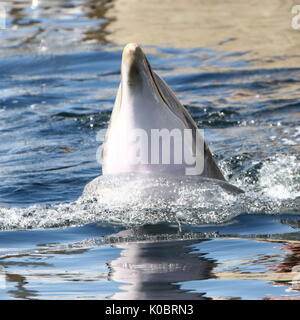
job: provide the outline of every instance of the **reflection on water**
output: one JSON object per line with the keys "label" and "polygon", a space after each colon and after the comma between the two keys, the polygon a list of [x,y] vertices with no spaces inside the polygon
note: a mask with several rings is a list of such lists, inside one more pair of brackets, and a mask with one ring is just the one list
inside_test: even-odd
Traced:
{"label": "reflection on water", "polygon": [[294,30],[291,25],[293,16],[292,9],[297,1],[272,0],[257,1],[238,1],[180,0],[169,0],[162,2],[158,0],[149,1],[145,0],[83,0],[79,1],[69,0],[53,0],[50,5],[48,1],[44,0],[37,1],[30,7],[30,1],[26,2],[4,0],[2,1],[8,12],[7,30],[1,34],[8,42],[10,47],[17,46],[23,50],[28,49],[27,45],[37,45],[41,51],[66,49],[66,45],[73,45],[72,50],[77,50],[76,46],[84,44],[112,44],[123,45],[129,42],[136,42],[145,45],[186,48],[205,47],[223,50],[230,52],[234,51],[247,54],[247,59],[258,65],[269,67],[286,67],[299,66],[300,56],[298,51],[299,39],[299,30]]}
{"label": "reflection on water", "polygon": [[[293,298],[298,300],[300,297],[300,242],[292,242],[282,241],[282,247],[280,248],[285,254],[285,256],[280,262],[270,266],[270,272],[274,271],[277,276],[274,280],[274,285],[283,286],[288,286],[287,292],[296,293],[296,294]],[[279,299],[282,297],[270,297],[268,299]],[[291,299],[291,297],[286,297],[286,299]]]}
{"label": "reflection on water", "polygon": [[16,299],[34,299],[38,296],[38,292],[35,290],[28,290],[25,286],[29,283],[26,281],[26,277],[23,276],[18,274],[6,274],[6,281],[9,282],[14,283],[14,289],[8,291],[8,294]]}
{"label": "reflection on water", "polygon": [[57,53],[61,51],[77,51],[86,45],[97,43],[106,44],[110,41],[106,39],[107,32],[106,28],[109,23],[115,19],[106,17],[107,10],[111,7],[110,1],[99,1],[85,0],[79,1],[67,0],[63,1],[59,0],[48,1],[42,0],[37,1],[33,6],[30,6],[30,1],[23,1],[25,2],[4,0],[2,1],[7,13],[6,26],[6,30],[0,30],[2,39],[1,49],[9,49],[8,53],[12,54],[17,51],[28,52],[32,52],[36,54]]}
{"label": "reflection on water", "polygon": [[144,0],[116,0],[113,6],[107,13],[107,17],[116,19],[106,28],[109,32],[107,39],[119,44],[133,41],[144,44],[183,47],[205,47],[216,48],[229,51],[249,52],[249,58],[259,64],[267,66],[290,66],[299,65],[300,58],[298,49],[299,43],[299,30],[293,30],[291,26],[292,16],[291,9],[298,1],[270,0],[233,1],[187,0],[148,1]]}
{"label": "reflection on water", "polygon": [[102,44],[107,44],[110,42],[107,38],[108,33],[107,28],[111,22],[116,19],[112,17],[108,18],[107,15],[108,11],[112,8],[112,1],[108,0],[96,1],[90,0],[85,4],[88,8],[87,17],[90,19],[104,19],[105,21],[99,24],[98,29],[96,26],[92,29],[86,31],[84,36],[83,41],[92,42],[98,42]]}
{"label": "reflection on water", "polygon": [[[236,235],[226,235],[230,226],[218,226],[220,235],[213,238],[202,239],[204,234],[194,235],[195,239],[185,240],[178,233],[178,240],[151,241],[125,240],[132,233],[127,230],[112,235],[118,238],[119,243],[103,245],[100,237],[75,243],[58,244],[52,243],[37,244],[34,248],[24,250],[13,248],[14,253],[4,252],[0,257],[0,265],[5,273],[5,285],[0,287],[0,298],[35,299],[62,299],[66,298],[79,299],[191,299],[195,300],[214,299],[298,299],[300,295],[299,279],[300,251],[299,232],[285,234],[287,238],[292,235],[298,241],[275,240],[277,236],[273,234],[273,240],[269,240],[266,234],[251,234],[240,237]],[[138,232],[145,238],[145,234],[161,236],[164,228],[152,226],[148,231],[144,228]],[[85,227],[75,229],[82,237],[87,239],[90,230]],[[55,230],[43,231],[45,240],[55,236]],[[236,230],[243,229],[245,220],[232,225]],[[278,219],[273,221],[279,229],[286,230]],[[124,239],[120,242],[122,234]],[[136,229],[133,233],[137,236]]]}
{"label": "reflection on water", "polygon": [[118,247],[122,249],[121,256],[110,263],[111,270],[111,280],[124,283],[120,288],[124,291],[115,293],[112,299],[128,299],[132,300],[141,299],[203,299],[204,293],[191,293],[181,290],[177,282],[207,279],[212,277],[211,272],[215,265],[215,261],[203,258],[204,254],[193,254],[192,250],[189,246],[195,243],[201,244],[202,241],[164,241],[166,242],[143,243],[134,243],[120,244]]}

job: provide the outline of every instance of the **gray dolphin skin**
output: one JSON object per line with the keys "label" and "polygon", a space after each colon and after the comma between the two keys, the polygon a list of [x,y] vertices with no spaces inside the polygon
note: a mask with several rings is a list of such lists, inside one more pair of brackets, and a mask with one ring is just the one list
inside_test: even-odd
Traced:
{"label": "gray dolphin skin", "polygon": [[[125,46],[122,56],[121,73],[121,79],[108,129],[102,149],[102,171],[103,175],[134,172],[135,173],[151,173],[179,175],[186,175],[186,169],[191,167],[191,163],[176,161],[176,150],[179,151],[180,159],[189,152],[191,157],[202,159],[200,170],[192,174],[225,181],[223,174],[215,162],[211,153],[203,137],[197,129],[197,125],[183,105],[179,102],[174,93],[162,79],[153,71],[147,58],[138,44],[130,43]],[[172,139],[167,142],[161,133],[170,132],[173,139],[179,131],[183,138],[186,128],[191,132],[190,139],[185,140],[188,147],[184,146],[180,149]],[[154,147],[154,142],[149,143],[148,138],[154,131],[160,134],[158,152]],[[170,153],[169,162],[161,156],[162,144]],[[137,145],[143,150],[138,152],[141,161],[136,161],[137,155]],[[133,139],[132,132],[138,133],[138,139]]]}

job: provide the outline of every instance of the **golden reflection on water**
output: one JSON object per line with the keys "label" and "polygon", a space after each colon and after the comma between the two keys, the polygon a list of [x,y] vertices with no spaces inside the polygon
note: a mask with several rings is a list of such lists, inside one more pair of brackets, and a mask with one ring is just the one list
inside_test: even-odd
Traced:
{"label": "golden reflection on water", "polygon": [[157,0],[116,0],[106,14],[107,18],[114,19],[107,27],[107,40],[117,44],[124,44],[128,42],[135,42],[146,45],[168,46],[181,48],[200,47],[208,47],[231,51],[250,51],[253,59],[259,59],[258,63],[266,65],[275,63],[279,66],[289,66],[297,64],[299,58],[300,30],[293,30],[291,24],[293,16],[291,10],[298,1],[278,0],[258,0],[242,1],[232,0],[228,1],[214,0],[167,0],[163,1]]}
{"label": "golden reflection on water", "polygon": [[[261,67],[286,67],[299,66],[300,57],[299,53],[300,31],[292,28],[292,20],[295,15],[292,11],[293,6],[297,4],[297,0],[255,0],[245,1],[231,0],[227,1],[215,0],[151,0],[84,0],[77,2],[71,0],[59,1],[55,0],[49,5],[48,1],[42,0],[30,8],[30,3],[4,0],[3,3],[12,22],[10,27],[13,32],[8,41],[21,45],[43,41],[55,46],[55,40],[59,44],[65,46],[78,43],[123,45],[129,42],[136,42],[143,46],[157,46],[183,48],[210,48],[230,52],[245,52],[248,60],[254,62],[253,65]],[[8,30],[2,32],[3,37],[7,37]]]}

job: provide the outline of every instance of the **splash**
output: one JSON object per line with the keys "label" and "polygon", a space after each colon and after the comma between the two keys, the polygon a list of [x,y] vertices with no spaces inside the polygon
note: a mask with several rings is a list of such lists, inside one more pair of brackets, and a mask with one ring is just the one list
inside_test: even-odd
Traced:
{"label": "splash", "polygon": [[258,185],[263,193],[271,198],[273,198],[285,200],[300,197],[300,162],[295,155],[288,156],[280,156],[266,162],[261,169],[259,178]]}
{"label": "splash", "polygon": [[25,208],[0,208],[0,229],[25,229],[54,228],[81,225],[94,222],[102,222],[127,226],[139,226],[148,224],[167,223],[201,225],[225,223],[241,213],[273,214],[286,213],[299,213],[300,204],[299,159],[295,156],[282,156],[265,161],[257,172],[256,183],[244,185],[236,178],[232,182],[244,189],[245,193],[241,193],[239,189],[228,183],[212,179],[189,176],[179,177],[142,175],[100,176],[87,184],[81,197],[73,202],[46,206],[36,205]]}

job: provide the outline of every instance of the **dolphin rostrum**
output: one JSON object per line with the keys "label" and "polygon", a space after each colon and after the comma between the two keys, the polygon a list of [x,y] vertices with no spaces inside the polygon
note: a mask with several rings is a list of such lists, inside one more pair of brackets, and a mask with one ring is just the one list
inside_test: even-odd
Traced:
{"label": "dolphin rostrum", "polygon": [[[102,175],[134,172],[135,173],[156,173],[181,175],[190,174],[226,181],[215,161],[205,141],[196,124],[184,106],[179,102],[174,93],[162,79],[153,71],[147,58],[138,44],[130,43],[125,46],[122,56],[121,75],[121,80],[112,113],[109,126],[102,149]],[[191,160],[199,161],[198,167]],[[187,171],[195,166],[197,170]]]}

